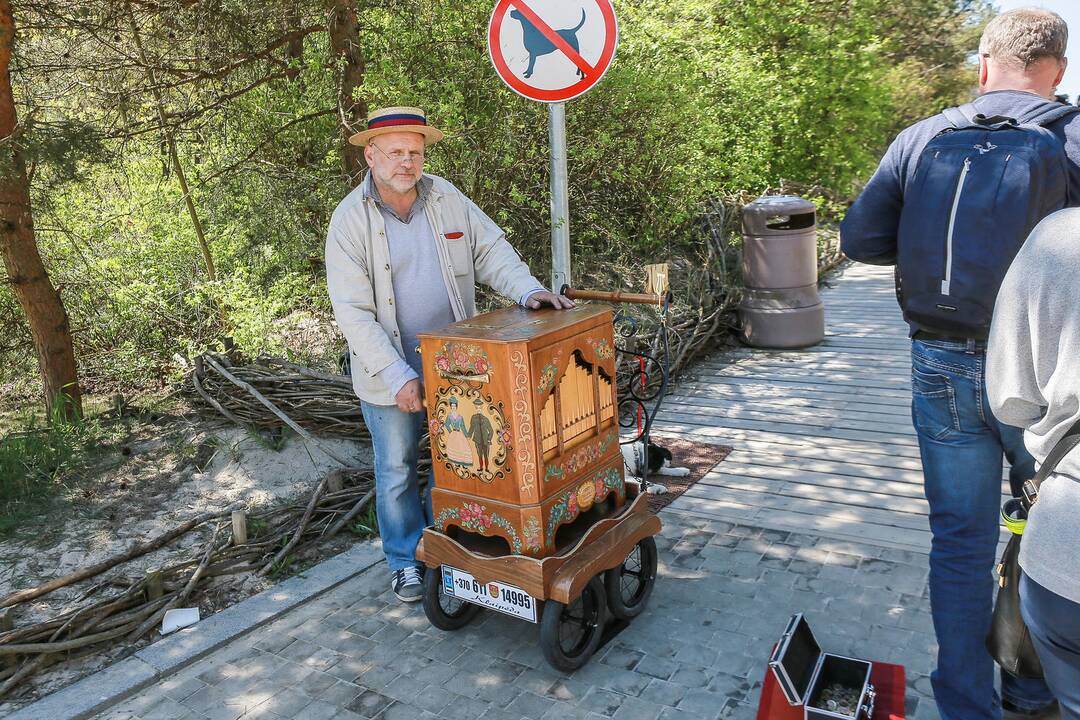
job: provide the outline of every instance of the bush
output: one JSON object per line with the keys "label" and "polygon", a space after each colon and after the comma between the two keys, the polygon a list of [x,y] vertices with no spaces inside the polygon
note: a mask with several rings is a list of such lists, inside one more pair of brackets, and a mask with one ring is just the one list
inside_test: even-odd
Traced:
{"label": "bush", "polygon": [[[64,32],[34,31],[17,51],[55,61],[19,64],[24,113],[39,119],[27,132],[39,138],[79,117],[79,143],[38,142],[33,189],[41,249],[71,317],[82,378],[89,391],[157,385],[177,373],[173,357],[220,346],[227,336],[244,352],[305,353],[280,332],[281,321],[297,313],[324,320],[330,314],[320,261],[329,213],[350,189],[341,171],[334,63],[325,31],[306,36],[301,53],[256,53],[288,28],[326,22],[323,4],[268,1],[257,6],[229,1],[209,7],[168,4],[153,9],[145,30],[171,81],[186,73],[199,79],[166,89],[178,150],[219,273],[209,281],[186,206],[156,125],[153,98],[125,55],[114,77],[99,71],[111,49],[89,41],[72,50]],[[701,219],[710,199],[763,191],[789,181],[835,198],[850,195],[899,127],[958,99],[970,86],[965,58],[987,13],[984,1],[796,0],[766,6],[734,0],[639,1],[618,6],[621,42],[614,64],[598,87],[568,105],[569,192],[575,276],[612,278],[647,263],[675,259],[702,267],[707,224]],[[361,3],[359,44],[365,61],[361,98],[369,108],[415,103],[449,136],[432,150],[429,171],[448,177],[497,221],[543,281],[550,263],[546,107],[513,94],[495,77],[485,45],[490,1]],[[0,387],[32,376],[33,358],[22,321],[13,320],[0,347]],[[91,0],[80,5],[80,17],[114,18],[115,6]],[[0,285],[0,312],[15,311],[10,289]],[[75,98],[57,92],[76,79],[86,91]]]}

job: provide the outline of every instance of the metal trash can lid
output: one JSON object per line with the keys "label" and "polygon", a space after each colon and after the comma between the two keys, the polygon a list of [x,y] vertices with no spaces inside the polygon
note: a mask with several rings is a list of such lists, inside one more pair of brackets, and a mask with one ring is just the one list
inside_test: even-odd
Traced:
{"label": "metal trash can lid", "polygon": [[760,236],[765,235],[784,234],[794,231],[803,231],[816,225],[816,206],[808,200],[796,196],[786,195],[764,196],[744,206],[742,213],[744,234]]}

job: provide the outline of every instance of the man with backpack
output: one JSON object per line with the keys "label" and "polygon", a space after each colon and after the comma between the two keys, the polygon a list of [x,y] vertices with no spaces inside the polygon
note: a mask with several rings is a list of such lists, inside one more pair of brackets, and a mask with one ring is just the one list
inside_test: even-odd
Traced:
{"label": "man with backpack", "polygon": [[917,122],[897,136],[841,226],[842,249],[852,260],[897,267],[897,295],[912,336],[912,416],[919,443],[932,535],[929,584],[932,617],[939,647],[937,666],[930,679],[943,720],[999,720],[1003,708],[1016,716],[1037,716],[1054,703],[1043,681],[1003,675],[1001,704],[994,688],[993,662],[984,645],[991,621],[994,586],[992,574],[998,538],[1003,455],[1010,461],[1010,483],[1017,491],[1023,480],[1034,475],[1034,461],[1024,447],[1020,430],[998,422],[990,411],[985,386],[985,350],[996,294],[1013,258],[1037,221],[1062,207],[1080,205],[1080,122],[1076,108],[1052,100],[1066,68],[1067,26],[1057,14],[1041,9],[1018,9],[995,17],[986,27],[979,47],[979,95],[972,103]]}

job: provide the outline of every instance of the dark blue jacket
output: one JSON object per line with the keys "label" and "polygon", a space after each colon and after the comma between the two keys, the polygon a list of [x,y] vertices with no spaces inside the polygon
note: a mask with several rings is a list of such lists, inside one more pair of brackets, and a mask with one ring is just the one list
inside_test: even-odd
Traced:
{"label": "dark blue jacket", "polygon": [[[910,126],[897,136],[882,159],[877,170],[847,213],[841,225],[841,248],[849,258],[869,264],[892,265],[896,263],[897,237],[905,187],[914,174],[919,156],[926,145],[935,135],[951,125],[942,114],[938,114]],[[987,116],[1002,115],[1014,118],[1022,122],[1034,122],[1044,113],[1057,107],[1057,103],[1024,91],[1004,90],[985,94],[973,101],[977,111]],[[1064,142],[1069,164],[1071,206],[1080,205],[1080,113],[1075,113],[1046,126]]]}

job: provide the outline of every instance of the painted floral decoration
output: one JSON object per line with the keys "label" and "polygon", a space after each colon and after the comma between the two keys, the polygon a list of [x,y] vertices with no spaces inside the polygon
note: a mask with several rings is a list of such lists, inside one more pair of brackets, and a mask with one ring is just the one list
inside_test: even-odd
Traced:
{"label": "painted floral decoration", "polygon": [[490,528],[492,524],[492,519],[484,511],[483,507],[475,503],[466,503],[461,511],[459,518],[466,529],[477,530],[483,533]]}
{"label": "painted floral decoration", "polygon": [[567,459],[556,465],[548,465],[545,471],[545,482],[554,479],[561,481],[566,475],[575,473],[586,468],[601,458],[617,439],[617,434],[613,431],[609,431],[607,435],[597,441],[588,444],[577,450]]}
{"label": "painted floral decoration", "polygon": [[555,384],[557,372],[557,367],[553,364],[548,364],[543,367],[540,373],[539,382],[536,389],[539,394],[543,394],[551,390]]}
{"label": "painted floral decoration", "polygon": [[472,344],[446,343],[441,350],[435,354],[435,367],[441,377],[451,377],[482,380],[487,381],[489,378],[488,374],[491,368],[490,361],[480,346]]}
{"label": "painted floral decoration", "polygon": [[543,394],[551,390],[555,385],[557,377],[557,367],[561,359],[562,353],[561,349],[555,352],[550,362],[541,369],[539,377],[539,382],[536,389],[538,394]]}
{"label": "painted floral decoration", "polygon": [[[550,512],[546,529],[546,544],[554,547],[555,531],[562,523],[572,521],[577,515],[579,510],[576,490],[570,490],[563,493]],[[625,498],[625,488],[622,477],[618,470],[614,468],[609,468],[597,474],[594,480],[596,491],[594,504],[603,501],[610,492],[615,492],[621,498]]]}
{"label": "painted floral decoration", "polygon": [[513,526],[509,521],[495,513],[489,513],[481,504],[465,502],[461,507],[448,507],[443,509],[436,519],[436,526],[445,531],[449,520],[457,520],[463,529],[487,535],[489,530],[494,526],[502,529],[507,534],[513,554],[521,554],[522,543]]}
{"label": "painted floral decoration", "polygon": [[614,349],[607,338],[590,338],[587,342],[592,347],[595,352],[597,357],[602,360],[607,360],[614,357]]}
{"label": "painted floral decoration", "polygon": [[537,553],[541,551],[540,534],[540,524],[538,518],[532,517],[528,519],[523,527],[524,540],[525,548],[531,552]]}

